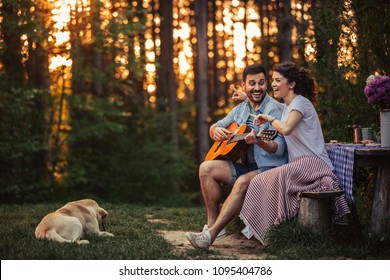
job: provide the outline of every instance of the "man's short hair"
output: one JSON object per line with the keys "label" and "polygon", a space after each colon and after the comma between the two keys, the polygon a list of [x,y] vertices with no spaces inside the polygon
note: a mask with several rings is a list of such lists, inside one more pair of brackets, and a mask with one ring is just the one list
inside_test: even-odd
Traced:
{"label": "man's short hair", "polygon": [[242,76],[243,81],[245,82],[248,74],[254,74],[263,73],[265,77],[266,80],[267,78],[267,74],[265,68],[263,67],[259,64],[251,64],[253,65],[248,65],[244,70]]}

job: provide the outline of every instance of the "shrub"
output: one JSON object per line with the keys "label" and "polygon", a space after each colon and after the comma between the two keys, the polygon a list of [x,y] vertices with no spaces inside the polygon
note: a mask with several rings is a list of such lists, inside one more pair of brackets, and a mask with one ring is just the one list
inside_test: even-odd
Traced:
{"label": "shrub", "polygon": [[47,106],[50,101],[50,95],[46,90],[32,89],[24,90],[20,88],[11,88],[8,90],[0,90],[0,167],[0,186],[1,202],[5,201],[9,202],[16,201],[36,201],[49,194],[51,189],[45,180],[47,174],[46,165],[47,146],[46,141],[48,130],[45,114]]}

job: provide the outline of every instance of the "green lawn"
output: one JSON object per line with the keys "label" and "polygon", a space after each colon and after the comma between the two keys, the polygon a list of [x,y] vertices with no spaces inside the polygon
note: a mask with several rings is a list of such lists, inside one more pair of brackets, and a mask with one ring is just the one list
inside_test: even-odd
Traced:
{"label": "green lawn", "polygon": [[[189,249],[182,253],[175,252],[172,247],[156,230],[190,230],[197,231],[203,226],[205,219],[205,211],[202,207],[182,208],[148,207],[126,204],[104,204],[100,205],[109,212],[109,218],[106,230],[115,234],[115,238],[107,238],[89,237],[90,244],[86,245],[66,244],[37,240],[34,235],[35,227],[46,214],[54,211],[64,204],[57,204],[0,205],[0,256],[2,260],[10,259],[15,260],[23,259],[28,260],[34,259],[41,260],[58,259],[75,260],[152,260],[187,259],[218,259],[222,257],[212,252],[199,249]],[[336,229],[327,237],[321,237],[304,228],[299,227],[295,220],[277,227],[271,231],[271,246],[263,247],[259,250],[259,256],[268,253],[278,259],[390,259],[390,243],[389,238],[375,238],[364,232],[358,236],[350,228]],[[149,214],[155,219],[167,219],[170,223],[153,223],[146,221]],[[238,231],[241,224],[237,218],[227,230]]]}

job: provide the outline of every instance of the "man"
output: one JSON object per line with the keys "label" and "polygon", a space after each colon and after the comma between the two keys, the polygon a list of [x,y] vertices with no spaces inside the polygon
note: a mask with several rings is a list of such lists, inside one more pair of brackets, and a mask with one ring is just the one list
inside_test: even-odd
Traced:
{"label": "man", "polygon": [[[231,134],[226,128],[232,123],[240,125],[246,124],[253,131],[244,138],[249,147],[244,161],[240,163],[227,160],[216,160],[204,161],[199,167],[199,176],[202,193],[207,212],[207,222],[201,233],[186,233],[186,237],[195,248],[208,248],[216,238],[221,239],[226,233],[225,227],[240,211],[250,180],[257,174],[277,166],[287,163],[287,151],[283,136],[279,134],[272,142],[256,137],[259,130],[267,129],[274,130],[269,122],[255,127],[253,123],[254,116],[261,114],[268,114],[276,118],[280,119],[282,111],[281,104],[267,94],[266,70],[260,64],[254,64],[244,68],[242,86],[247,98],[241,103],[232,109],[226,117],[211,126],[209,132],[211,138],[216,141],[223,141],[230,138]],[[221,198],[221,183],[233,186],[232,190],[223,205],[220,213],[219,206]],[[239,95],[236,91],[235,96]],[[241,97],[233,97],[239,99]]]}

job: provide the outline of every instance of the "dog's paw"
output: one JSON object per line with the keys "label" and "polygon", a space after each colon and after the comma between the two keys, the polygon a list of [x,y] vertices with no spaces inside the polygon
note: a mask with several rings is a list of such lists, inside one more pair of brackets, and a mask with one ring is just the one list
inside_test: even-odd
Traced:
{"label": "dog's paw", "polygon": [[89,241],[87,240],[78,240],[74,242],[78,244],[78,245],[89,244]]}
{"label": "dog's paw", "polygon": [[103,232],[99,232],[99,236],[109,237],[113,237],[114,235],[114,234],[104,231]]}

